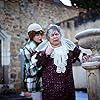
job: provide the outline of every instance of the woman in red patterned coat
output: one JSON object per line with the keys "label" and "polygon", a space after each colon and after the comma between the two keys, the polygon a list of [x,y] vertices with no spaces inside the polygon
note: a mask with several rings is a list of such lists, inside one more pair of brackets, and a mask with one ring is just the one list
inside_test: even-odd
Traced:
{"label": "woman in red patterned coat", "polygon": [[64,39],[60,28],[56,25],[50,25],[47,30],[46,36],[47,40],[39,45],[37,49],[36,48],[37,53],[31,59],[33,63],[32,64],[31,68],[34,68],[34,66],[36,63],[38,67],[42,67],[42,71],[43,87],[43,100],[75,100],[75,90],[73,77],[72,68],[72,63],[73,63],[80,58],[78,58],[79,56],[81,51],[80,50],[74,43],[67,39]]}

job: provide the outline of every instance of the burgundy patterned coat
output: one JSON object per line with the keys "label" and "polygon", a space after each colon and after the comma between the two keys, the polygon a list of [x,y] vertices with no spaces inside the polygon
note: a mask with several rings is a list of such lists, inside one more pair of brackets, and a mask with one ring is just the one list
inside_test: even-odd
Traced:
{"label": "burgundy patterned coat", "polygon": [[75,90],[73,77],[72,70],[72,63],[73,63],[77,60],[80,53],[80,51],[76,46],[73,51],[69,51],[68,56],[67,64],[65,73],[57,73],[56,70],[56,65],[54,65],[53,60],[54,59],[49,56],[45,56],[47,55],[42,51],[38,53],[36,58],[38,59],[37,65],[39,66],[43,66],[42,72],[43,84],[43,89],[44,87],[43,94],[43,100],[75,100]]}

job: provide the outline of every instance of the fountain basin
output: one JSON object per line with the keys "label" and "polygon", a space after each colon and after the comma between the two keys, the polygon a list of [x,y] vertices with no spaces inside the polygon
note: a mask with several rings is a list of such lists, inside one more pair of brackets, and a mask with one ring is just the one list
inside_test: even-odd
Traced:
{"label": "fountain basin", "polygon": [[76,34],[75,38],[80,41],[78,41],[79,46],[80,46],[86,49],[95,49],[99,50],[100,48],[100,28],[95,28],[93,29],[88,29],[84,31],[80,32],[77,34]]}

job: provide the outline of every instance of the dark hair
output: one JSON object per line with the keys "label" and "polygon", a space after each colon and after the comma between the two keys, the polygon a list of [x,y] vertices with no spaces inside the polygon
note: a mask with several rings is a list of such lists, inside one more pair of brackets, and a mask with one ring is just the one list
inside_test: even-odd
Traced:
{"label": "dark hair", "polygon": [[32,31],[28,32],[28,33],[30,40],[34,40],[33,39],[36,34],[39,34],[43,36],[44,35],[44,31],[40,30],[41,31]]}

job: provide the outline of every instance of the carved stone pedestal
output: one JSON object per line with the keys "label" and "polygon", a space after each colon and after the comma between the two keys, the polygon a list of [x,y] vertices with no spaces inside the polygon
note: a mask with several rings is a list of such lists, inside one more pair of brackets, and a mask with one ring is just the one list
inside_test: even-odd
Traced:
{"label": "carved stone pedestal", "polygon": [[82,66],[85,70],[86,68],[87,78],[88,84],[87,88],[89,100],[100,100],[100,71],[99,66],[100,68],[100,62],[94,61],[96,62],[87,62],[82,64]]}
{"label": "carved stone pedestal", "polygon": [[93,53],[87,62],[83,63],[82,62],[82,67],[86,70],[87,76],[87,80],[88,84],[87,88],[88,94],[88,99],[91,100],[100,100],[100,29],[89,29],[84,31],[83,31],[79,33],[76,35],[76,39],[79,40],[78,43],[81,47],[88,49],[91,49]]}

